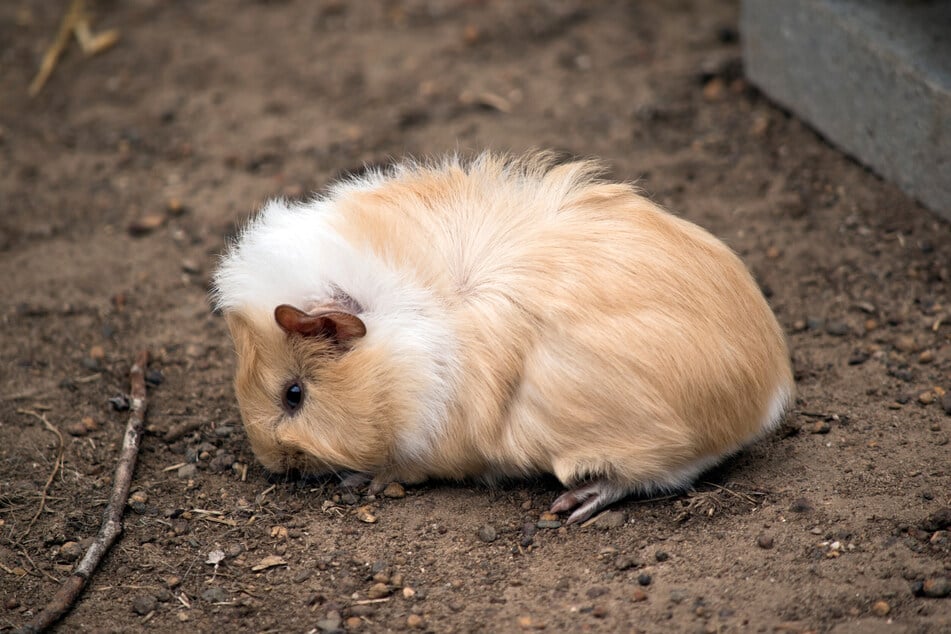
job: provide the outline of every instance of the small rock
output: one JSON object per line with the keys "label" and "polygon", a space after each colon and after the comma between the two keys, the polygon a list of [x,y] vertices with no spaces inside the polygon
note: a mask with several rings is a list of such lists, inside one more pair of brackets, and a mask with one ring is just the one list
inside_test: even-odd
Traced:
{"label": "small rock", "polygon": [[597,605],[592,609],[591,614],[594,618],[598,618],[600,619],[604,618],[608,615],[608,611],[605,605]]}
{"label": "small rock", "polygon": [[181,584],[182,580],[180,576],[174,575],[165,578],[164,583],[168,588],[173,589],[177,587]]}
{"label": "small rock", "polygon": [[63,561],[70,562],[75,561],[83,555],[83,548],[79,543],[72,541],[67,541],[60,546],[59,553],[59,558]]}
{"label": "small rock", "polygon": [[360,628],[363,623],[363,621],[360,617],[356,616],[352,616],[347,618],[345,622],[345,626],[347,630],[355,630]]}
{"label": "small rock", "polygon": [[12,596],[5,599],[4,604],[4,608],[8,610],[14,610],[20,607],[20,601],[15,597]]}
{"label": "small rock", "polygon": [[878,328],[879,324],[875,319],[870,318],[865,320],[864,325],[866,332],[871,332]]}
{"label": "small rock", "polygon": [[919,347],[917,343],[913,337],[906,335],[902,335],[895,339],[894,347],[900,351],[908,353],[917,351]]}
{"label": "small rock", "polygon": [[376,583],[370,587],[367,593],[368,598],[373,599],[378,599],[390,596],[392,589],[385,583]]}
{"label": "small rock", "polygon": [[86,428],[87,431],[95,431],[99,429],[99,425],[93,418],[89,416],[84,416],[81,420],[82,425]]}
{"label": "small rock", "polygon": [[197,474],[197,466],[192,463],[188,463],[179,467],[177,471],[177,475],[179,479],[189,479],[194,478]]}
{"label": "small rock", "polygon": [[142,595],[133,599],[132,604],[132,608],[135,613],[144,616],[154,611],[157,606],[157,601],[155,597],[151,595]]}
{"label": "small rock", "polygon": [[934,361],[935,355],[934,350],[928,349],[923,351],[919,354],[918,363],[923,364],[929,364]]}
{"label": "small rock", "polygon": [[642,602],[648,600],[648,594],[644,591],[640,589],[635,589],[632,593],[632,602]]}
{"label": "small rock", "polygon": [[376,523],[378,521],[376,516],[371,512],[370,506],[364,506],[356,509],[356,516],[359,521],[370,524]]}
{"label": "small rock", "polygon": [[931,390],[921,392],[918,396],[918,400],[921,404],[926,405],[931,404],[935,399],[935,395]]}
{"label": "small rock", "polygon": [[151,214],[146,214],[134,220],[128,225],[128,233],[134,237],[139,237],[144,236],[163,226],[166,220],[165,214],[159,214],[153,213]]}
{"label": "small rock", "polygon": [[402,596],[406,599],[412,599],[416,594],[416,590],[411,587],[407,586],[402,589]]}
{"label": "small rock", "polygon": [[608,511],[603,513],[595,519],[594,526],[603,530],[619,528],[626,523],[626,515],[620,511]]}
{"label": "small rock", "polygon": [[204,591],[201,595],[202,599],[210,603],[220,603],[227,602],[229,597],[227,593],[223,588],[217,587],[212,587]]}
{"label": "small rock", "polygon": [[536,527],[540,529],[556,529],[561,527],[561,522],[558,520],[540,520],[536,522]]}
{"label": "small rock", "polygon": [[124,395],[121,394],[108,399],[109,404],[112,406],[113,410],[119,412],[126,411],[130,408],[130,404],[128,398]]}
{"label": "small rock", "polygon": [[806,498],[799,498],[790,505],[789,510],[796,513],[806,513],[812,511],[813,509],[812,503]]}
{"label": "small rock", "polygon": [[678,604],[682,602],[687,598],[687,594],[685,590],[679,589],[671,589],[669,597],[671,602]]}
{"label": "small rock", "polygon": [[201,273],[201,267],[200,263],[196,260],[191,258],[185,258],[181,260],[180,265],[183,272],[190,274],[196,275]]}
{"label": "small rock", "polygon": [[920,523],[920,528],[925,531],[930,532],[951,528],[951,507],[946,507],[933,513]]}
{"label": "small rock", "polygon": [[139,490],[131,494],[129,499],[132,502],[143,504],[147,503],[149,498],[147,493],[143,491]]}
{"label": "small rock", "polygon": [[92,372],[96,372],[102,369],[102,361],[89,357],[83,357],[80,362],[83,368]]}
{"label": "small rock", "polygon": [[66,428],[66,430],[70,435],[79,437],[84,436],[88,433],[89,430],[86,427],[82,422],[76,422],[69,424]]}
{"label": "small rock", "polygon": [[839,321],[832,321],[827,323],[825,329],[826,333],[832,336],[840,337],[845,336],[851,333],[851,328],[845,322]]}
{"label": "small rock", "polygon": [[870,357],[869,353],[863,350],[854,350],[848,359],[847,363],[852,366],[860,365],[866,362]]}
{"label": "small rock", "polygon": [[725,90],[725,82],[719,77],[714,77],[704,85],[702,93],[703,93],[703,98],[708,101],[716,101],[721,99]]}
{"label": "small rock", "polygon": [[615,569],[621,571],[636,567],[637,566],[637,562],[629,556],[620,556],[615,559],[614,565]]}
{"label": "small rock", "polygon": [[940,402],[942,408],[947,415],[951,416],[951,390],[948,390],[942,397]]}
{"label": "small rock", "polygon": [[652,576],[647,573],[643,573],[638,576],[637,581],[639,585],[643,586],[647,586],[651,584],[652,580]]}
{"label": "small rock", "polygon": [[872,613],[879,617],[883,617],[888,615],[891,609],[889,604],[883,600],[879,600],[872,605],[871,609]]}
{"label": "small rock", "polygon": [[416,629],[422,628],[424,624],[424,620],[420,615],[414,614],[410,614],[407,618],[406,623],[409,628]]}
{"label": "small rock", "polygon": [[832,429],[829,423],[825,421],[817,421],[807,426],[808,431],[813,434],[827,434]]}
{"label": "small rock", "polygon": [[151,385],[156,386],[160,385],[164,381],[164,377],[161,371],[154,369],[150,369],[145,372],[145,382]]}
{"label": "small rock", "polygon": [[494,542],[498,537],[496,529],[490,525],[484,525],[478,529],[478,536],[481,541],[488,543]]}
{"label": "small rock", "polygon": [[527,522],[522,525],[522,533],[520,541],[521,546],[525,548],[532,545],[537,529],[535,523]]}
{"label": "small rock", "polygon": [[171,592],[166,588],[160,587],[155,591],[155,597],[158,601],[163,603],[168,602],[172,600],[173,596]]}
{"label": "small rock", "polygon": [[774,537],[764,534],[762,534],[757,537],[756,542],[757,546],[764,549],[769,549],[773,548],[774,544]]}
{"label": "small rock", "polygon": [[89,350],[88,356],[92,359],[99,361],[102,361],[105,357],[105,352],[103,346],[99,345],[93,345]]}
{"label": "small rock", "polygon": [[664,551],[658,551],[655,553],[655,557],[656,561],[661,562],[667,561],[669,558],[669,554]]}
{"label": "small rock", "polygon": [[609,593],[609,588],[602,586],[596,586],[588,589],[586,592],[586,597],[593,599],[605,595]]}
{"label": "small rock", "polygon": [[924,582],[916,583],[913,587],[913,591],[916,596],[921,596],[931,598],[944,598],[951,595],[951,582],[948,578],[942,577],[927,578]]}
{"label": "small rock", "polygon": [[323,632],[340,632],[341,620],[338,616],[337,618],[327,618],[319,620],[315,623],[317,629]]}
{"label": "small rock", "polygon": [[186,209],[185,205],[177,198],[173,197],[167,200],[166,205],[166,210],[169,215],[174,216],[179,216],[185,213]]}
{"label": "small rock", "polygon": [[389,498],[397,499],[405,497],[406,493],[404,488],[399,482],[390,482],[384,489],[382,493],[383,496]]}
{"label": "small rock", "polygon": [[556,521],[560,519],[557,514],[549,512],[544,512],[540,514],[539,519],[541,521]]}

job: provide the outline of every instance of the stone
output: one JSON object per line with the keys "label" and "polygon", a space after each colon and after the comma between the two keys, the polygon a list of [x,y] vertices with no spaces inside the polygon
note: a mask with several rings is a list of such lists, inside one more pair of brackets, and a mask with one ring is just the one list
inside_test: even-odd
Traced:
{"label": "stone", "polygon": [[951,4],[944,2],[894,2],[890,0],[804,0],[800,2],[776,2],[772,0],[743,0],[740,23],[744,67],[749,79],[767,95],[817,129],[823,136],[946,218],[951,219],[951,179],[947,178],[947,166],[951,164],[951,135],[937,133],[942,123],[951,120],[951,67],[946,62],[949,56],[946,26],[951,20]]}
{"label": "stone", "polygon": [[479,528],[477,534],[480,540],[484,542],[489,543],[494,542],[498,537],[496,529],[490,525],[484,525]]}

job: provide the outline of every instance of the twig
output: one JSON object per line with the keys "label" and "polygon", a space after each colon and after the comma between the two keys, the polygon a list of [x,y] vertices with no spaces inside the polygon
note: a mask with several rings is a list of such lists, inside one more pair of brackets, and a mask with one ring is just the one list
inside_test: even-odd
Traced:
{"label": "twig", "polygon": [[122,516],[127,502],[143,429],[147,402],[147,397],[144,376],[149,357],[147,349],[137,353],[135,362],[130,371],[130,413],[115,473],[113,490],[98,534],[73,572],[61,586],[49,603],[40,611],[31,623],[20,630],[24,634],[44,631],[56,622],[71,608],[106,553],[122,532]]}
{"label": "twig", "polygon": [[97,34],[92,33],[89,16],[85,11],[84,0],[73,0],[61,23],[54,42],[49,46],[45,53],[39,70],[28,90],[30,97],[34,97],[40,92],[52,73],[60,56],[68,45],[71,34],[75,36],[84,54],[88,57],[104,51],[112,47],[118,41],[119,35],[117,30],[111,30]]}
{"label": "twig", "polygon": [[24,532],[20,537],[20,541],[27,536],[44,509],[48,494],[49,489],[58,471],[62,470],[64,455],[64,439],[62,434],[57,427],[51,424],[45,415],[32,410],[18,409],[17,413],[25,415],[31,415],[42,421],[46,427],[56,435],[58,440],[58,444],[57,455],[53,467],[41,493],[41,497],[39,506]]}

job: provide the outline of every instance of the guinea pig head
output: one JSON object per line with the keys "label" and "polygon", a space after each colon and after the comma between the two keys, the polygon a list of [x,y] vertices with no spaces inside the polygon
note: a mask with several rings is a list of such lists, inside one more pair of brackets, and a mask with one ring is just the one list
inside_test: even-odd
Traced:
{"label": "guinea pig head", "polygon": [[365,343],[367,331],[364,322],[356,315],[339,306],[324,306],[305,311],[291,305],[279,305],[270,316],[265,314],[250,315],[235,311],[225,314],[238,357],[235,390],[244,425],[254,453],[266,469],[277,473],[295,469],[308,473],[348,470],[375,472],[387,462],[392,433],[388,425],[387,385],[391,383],[378,353]]}

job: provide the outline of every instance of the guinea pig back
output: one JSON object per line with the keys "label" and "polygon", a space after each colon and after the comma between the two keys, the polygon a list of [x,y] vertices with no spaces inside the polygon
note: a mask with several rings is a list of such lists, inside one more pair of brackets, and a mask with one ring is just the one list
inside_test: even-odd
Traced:
{"label": "guinea pig back", "polygon": [[368,475],[376,488],[391,481],[416,482],[429,478],[507,477],[549,472],[571,489],[551,507],[576,522],[629,493],[667,491],[688,485],[699,473],[776,426],[794,395],[794,386],[783,332],[750,274],[734,253],[703,229],[663,211],[628,185],[599,181],[597,164],[586,161],[557,164],[545,153],[514,159],[485,154],[467,163],[454,158],[431,164],[407,163],[334,184],[323,197],[306,203],[269,202],[223,257],[215,278],[215,301],[224,313],[239,357],[235,388],[245,428],[256,456],[269,470],[346,471]]}

